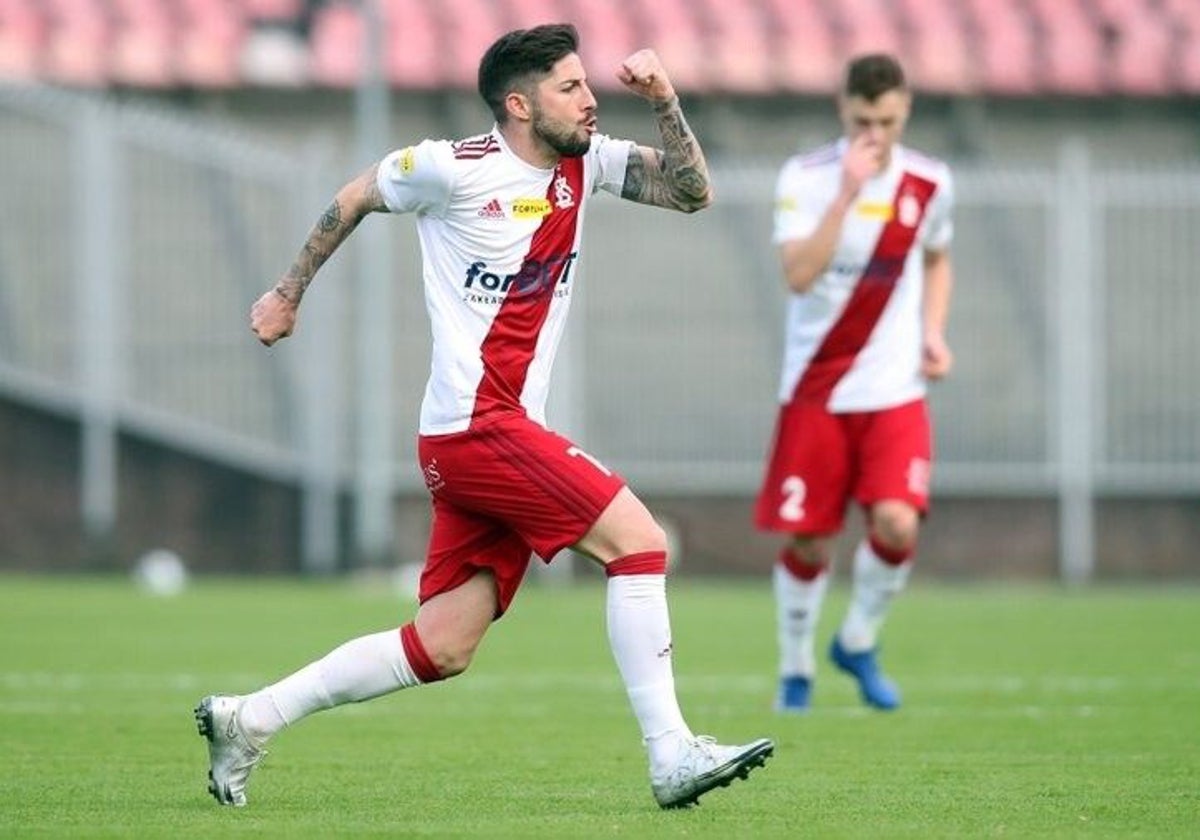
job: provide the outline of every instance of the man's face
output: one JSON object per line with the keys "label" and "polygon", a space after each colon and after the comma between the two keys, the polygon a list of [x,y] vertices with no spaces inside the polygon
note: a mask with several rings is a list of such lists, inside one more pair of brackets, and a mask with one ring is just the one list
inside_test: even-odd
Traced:
{"label": "man's face", "polygon": [[892,148],[902,135],[910,111],[911,97],[907,90],[893,89],[882,94],[873,101],[860,96],[842,96],[839,100],[839,112],[845,134],[851,141],[864,134],[879,151],[880,162],[885,165],[889,161]]}
{"label": "man's face", "polygon": [[556,63],[549,74],[536,85],[530,100],[531,121],[533,133],[560,155],[567,157],[580,157],[588,151],[592,135],[596,130],[596,101],[586,82],[586,75],[577,54],[569,54]]}

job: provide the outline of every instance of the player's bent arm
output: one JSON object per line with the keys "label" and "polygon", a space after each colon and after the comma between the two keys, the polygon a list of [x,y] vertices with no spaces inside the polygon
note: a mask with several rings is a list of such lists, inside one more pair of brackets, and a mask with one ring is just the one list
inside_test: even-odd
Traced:
{"label": "player's bent arm", "polygon": [[293,264],[275,286],[273,291],[291,304],[297,305],[320,268],[369,213],[383,211],[387,208],[376,182],[377,162],[342,187],[314,225]]}
{"label": "player's bent arm", "polygon": [[691,213],[709,206],[713,199],[712,186],[706,161],[699,143],[684,117],[677,97],[672,96],[667,101],[652,103],[663,143],[662,150],[637,145],[631,149],[622,190],[622,197],[639,203]]}
{"label": "player's bent arm", "polygon": [[817,279],[827,268],[834,255],[845,217],[854,200],[854,196],[844,192],[838,195],[826,210],[814,232],[806,238],[784,241],[780,246],[780,257],[785,283],[791,291],[802,294],[810,290]]}

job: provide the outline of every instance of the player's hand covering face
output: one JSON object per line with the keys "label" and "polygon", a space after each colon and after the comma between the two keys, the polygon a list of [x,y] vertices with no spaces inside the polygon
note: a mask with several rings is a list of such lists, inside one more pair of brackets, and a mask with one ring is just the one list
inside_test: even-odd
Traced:
{"label": "player's hand covering face", "polygon": [[853,142],[862,137],[864,142],[874,148],[880,168],[885,167],[889,161],[893,145],[901,139],[909,114],[911,101],[910,95],[906,90],[894,89],[883,93],[873,100],[858,96],[842,97],[839,101],[839,112],[845,135]]}
{"label": "player's hand covering face", "polygon": [[571,53],[558,61],[549,74],[536,85],[530,101],[531,123],[534,134],[560,155],[566,157],[578,157],[587,153],[591,139],[597,128],[596,114],[597,102],[586,82],[586,75],[579,57]]}

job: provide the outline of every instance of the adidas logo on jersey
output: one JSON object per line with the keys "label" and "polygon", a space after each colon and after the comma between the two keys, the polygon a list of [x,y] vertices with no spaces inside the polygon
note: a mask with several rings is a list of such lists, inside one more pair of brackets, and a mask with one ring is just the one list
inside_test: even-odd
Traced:
{"label": "adidas logo on jersey", "polygon": [[497,199],[493,198],[479,210],[477,215],[482,218],[491,219],[502,219],[506,218],[505,214],[501,205]]}

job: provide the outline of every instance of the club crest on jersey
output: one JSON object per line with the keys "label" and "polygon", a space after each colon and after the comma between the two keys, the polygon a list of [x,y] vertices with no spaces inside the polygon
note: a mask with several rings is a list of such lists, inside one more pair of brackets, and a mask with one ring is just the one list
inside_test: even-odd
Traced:
{"label": "club crest on jersey", "polygon": [[415,152],[414,148],[410,146],[402,150],[400,154],[395,161],[395,165],[401,175],[406,176],[411,174],[415,168]]}
{"label": "club crest on jersey", "polygon": [[897,219],[902,226],[911,228],[917,225],[921,216],[921,203],[912,193],[906,192],[899,197],[897,204]]}
{"label": "club crest on jersey", "polygon": [[544,217],[552,212],[552,206],[547,199],[539,197],[537,198],[518,198],[513,201],[511,206],[513,218],[518,219],[535,219]]}
{"label": "club crest on jersey", "polygon": [[568,209],[575,205],[574,193],[566,176],[560,173],[556,177],[553,184],[553,188],[555,197],[555,206],[561,209]]}

